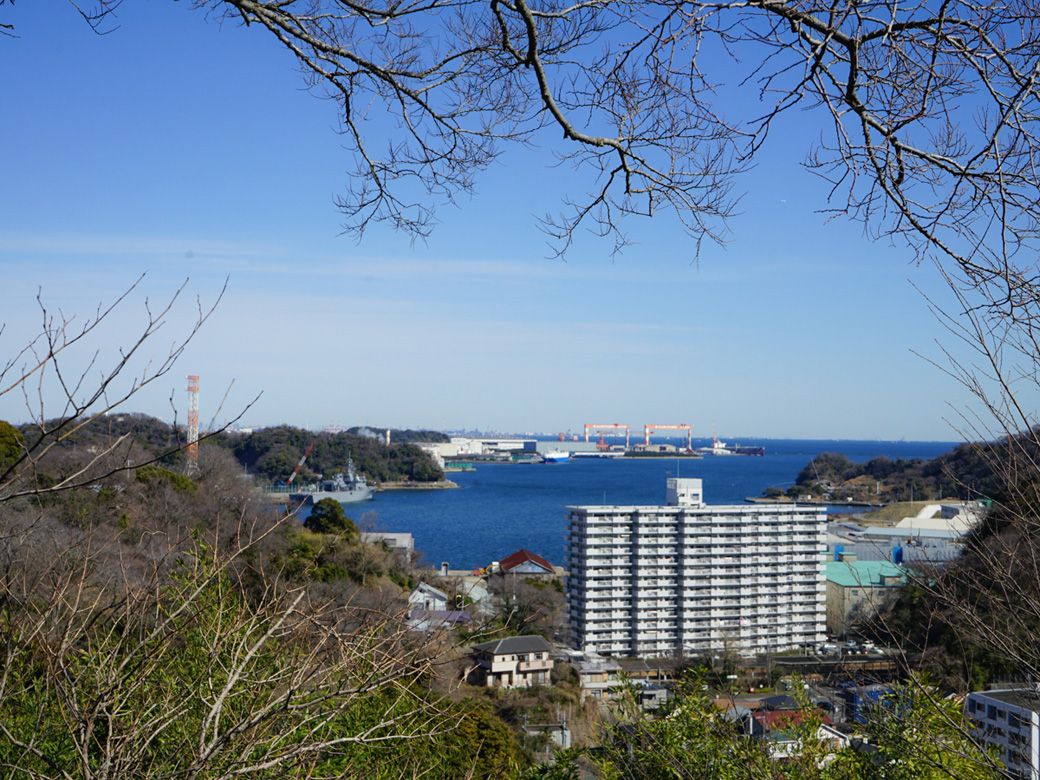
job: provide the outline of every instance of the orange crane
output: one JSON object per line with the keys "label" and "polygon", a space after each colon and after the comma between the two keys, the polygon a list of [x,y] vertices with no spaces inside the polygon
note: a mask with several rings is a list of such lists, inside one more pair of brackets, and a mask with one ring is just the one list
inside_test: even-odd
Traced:
{"label": "orange crane", "polygon": [[589,442],[589,438],[590,432],[615,431],[623,430],[625,435],[625,443],[626,451],[630,447],[630,426],[626,424],[613,423],[611,424],[598,424],[584,423],[584,430],[585,442]]}
{"label": "orange crane", "polygon": [[658,430],[677,430],[686,432],[687,445],[686,446],[687,451],[692,451],[692,427],[687,424],[644,424],[644,442],[646,446],[650,445],[652,433]]}
{"label": "orange crane", "polygon": [[303,455],[296,465],[286,484],[291,485],[302,468],[305,462],[315,447],[316,441],[312,441],[306,449]]}

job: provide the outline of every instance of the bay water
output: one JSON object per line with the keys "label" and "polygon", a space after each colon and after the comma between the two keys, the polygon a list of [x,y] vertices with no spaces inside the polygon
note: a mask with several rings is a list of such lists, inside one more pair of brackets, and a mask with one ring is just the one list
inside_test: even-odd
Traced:
{"label": "bay water", "polygon": [[955,446],[947,442],[900,442],[833,440],[746,440],[740,444],[765,446],[765,456],[706,456],[702,459],[647,458],[575,459],[559,464],[478,464],[475,471],[448,474],[459,489],[390,491],[378,493],[373,501],[344,507],[362,530],[411,532],[426,565],[437,566],[446,561],[452,569],[472,569],[496,561],[523,547],[537,553],[555,564],[564,563],[566,506],[587,504],[654,505],[665,503],[665,480],[671,476],[702,478],[706,503],[719,504],[743,503],[745,497],[758,496],[767,486],[790,487],[802,468],[820,452],[838,452],[859,463],[880,455],[892,458],[932,458]]}

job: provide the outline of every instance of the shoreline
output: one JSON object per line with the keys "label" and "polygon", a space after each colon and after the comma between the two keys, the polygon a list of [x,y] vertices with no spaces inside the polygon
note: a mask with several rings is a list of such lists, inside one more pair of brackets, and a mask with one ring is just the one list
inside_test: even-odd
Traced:
{"label": "shoreline", "polygon": [[782,504],[860,508],[882,508],[888,504],[854,501],[848,501],[817,499],[801,499],[797,500],[781,497],[771,498],[761,497],[745,497],[745,502],[753,504]]}
{"label": "shoreline", "polygon": [[455,489],[460,488],[457,483],[449,479],[445,479],[434,482],[417,482],[409,480],[395,481],[391,481],[380,483],[373,488],[377,492],[400,490],[432,490]]}

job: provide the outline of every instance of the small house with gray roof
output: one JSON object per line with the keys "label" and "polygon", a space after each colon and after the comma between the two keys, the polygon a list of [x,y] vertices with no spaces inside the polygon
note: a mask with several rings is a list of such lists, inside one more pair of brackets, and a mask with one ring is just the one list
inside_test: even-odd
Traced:
{"label": "small house with gray roof", "polygon": [[448,609],[448,594],[424,582],[420,582],[410,595],[408,600],[410,609],[416,609],[428,611],[444,611]]}
{"label": "small house with gray roof", "polygon": [[472,683],[489,687],[512,688],[527,688],[536,685],[549,684],[553,662],[550,656],[550,646],[544,638],[534,635],[508,637],[480,644],[472,647],[475,665],[468,677]]}

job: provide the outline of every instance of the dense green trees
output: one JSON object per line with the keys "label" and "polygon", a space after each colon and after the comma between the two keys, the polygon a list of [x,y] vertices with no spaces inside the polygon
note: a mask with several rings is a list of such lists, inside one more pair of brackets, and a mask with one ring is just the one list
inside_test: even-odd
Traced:
{"label": "dense green trees", "polygon": [[347,541],[351,543],[357,542],[361,537],[355,524],[346,514],[341,503],[331,498],[324,498],[313,505],[308,516],[304,522],[304,526],[309,530],[314,532],[341,535]]}
{"label": "dense green trees", "polygon": [[[313,479],[316,474],[330,475],[345,468],[348,460],[353,460],[358,471],[371,480],[380,482],[409,480],[427,482],[443,479],[443,473],[430,456],[411,441],[439,441],[445,436],[437,432],[407,431],[392,432],[393,445],[386,447],[381,438],[349,433],[316,433],[300,428],[284,425],[258,430],[249,434],[216,433],[206,439],[203,446],[208,449],[217,447],[229,450],[250,472],[272,482],[288,479],[307,446],[313,442],[314,448],[299,480]],[[184,443],[184,431],[158,419],[143,414],[115,413],[89,421],[63,437],[55,448],[59,453],[76,449],[104,448],[119,439],[128,445],[123,457],[138,463],[157,457],[166,465],[181,464],[184,454],[176,448]],[[0,475],[5,469],[3,459],[23,452],[21,436],[25,436],[30,446],[39,432],[27,424],[21,430],[8,426],[11,430],[0,429]]]}
{"label": "dense green trees", "polygon": [[188,476],[154,464],[150,464],[136,469],[136,481],[146,485],[167,484],[176,490],[186,492],[194,492],[197,488],[196,483]]}
{"label": "dense green trees", "polygon": [[[824,486],[831,486],[840,500],[850,494],[858,498],[879,497],[883,500],[908,500],[912,497],[921,500],[956,497],[967,499],[1008,495],[1008,475],[993,467],[995,463],[1006,461],[1010,451],[1007,441],[960,444],[950,451],[933,459],[891,459],[881,456],[862,463],[853,462],[847,456],[837,453],[822,453],[814,457],[799,473],[787,494],[794,496],[806,493],[820,495],[825,492]],[[1014,442],[1013,449],[1030,448],[1028,435]],[[766,496],[777,496],[779,488],[766,488]],[[1015,480],[1031,478],[1028,472],[1017,472]]]}
{"label": "dense green trees", "polygon": [[308,446],[313,442],[314,447],[299,478],[305,481],[319,474],[330,475],[344,469],[348,460],[352,460],[358,470],[368,478],[379,482],[408,480],[427,482],[443,479],[443,473],[430,456],[416,445],[407,443],[392,444],[389,448],[378,438],[347,433],[316,433],[285,425],[261,429],[250,434],[221,436],[219,442],[229,447],[241,463],[253,473],[271,481],[286,480]]}
{"label": "dense green trees", "polygon": [[607,727],[602,748],[581,755],[565,750],[556,767],[541,767],[528,773],[528,778],[569,778],[579,776],[580,764],[607,780],[959,780],[996,780],[1002,775],[994,756],[976,746],[967,735],[967,723],[957,700],[943,699],[936,689],[914,678],[897,688],[885,703],[871,709],[858,737],[866,743],[841,746],[820,731],[825,718],[804,696],[796,695],[802,708],[791,712],[781,741],[746,737],[738,721],[718,706],[701,677],[689,677],[678,687],[677,698],[660,718],[640,712],[631,691],[618,722]]}
{"label": "dense green trees", "polygon": [[0,478],[17,462],[24,452],[24,441],[21,432],[16,428],[6,421],[0,420]]}

